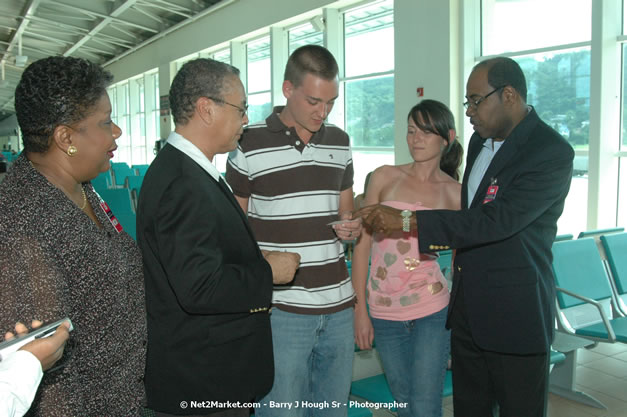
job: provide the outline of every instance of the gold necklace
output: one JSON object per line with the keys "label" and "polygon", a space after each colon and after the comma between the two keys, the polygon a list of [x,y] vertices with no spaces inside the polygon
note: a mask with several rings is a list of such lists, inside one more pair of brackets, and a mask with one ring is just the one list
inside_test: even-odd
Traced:
{"label": "gold necklace", "polygon": [[81,185],[81,189],[83,200],[82,206],[79,208],[82,210],[84,210],[87,204],[87,199],[86,194],[83,187]]}
{"label": "gold necklace", "polygon": [[[83,199],[82,205],[80,207],[81,210],[84,210],[87,204],[87,199],[86,194],[81,184],[82,199]],[[36,168],[31,160],[28,160],[31,166],[36,170],[41,173],[42,172],[36,169],[38,168]]]}

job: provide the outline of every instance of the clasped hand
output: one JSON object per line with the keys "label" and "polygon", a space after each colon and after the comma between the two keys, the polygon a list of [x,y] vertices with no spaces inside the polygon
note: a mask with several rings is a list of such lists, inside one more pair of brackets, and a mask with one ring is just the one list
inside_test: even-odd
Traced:
{"label": "clasped hand", "polygon": [[270,265],[272,269],[273,279],[273,284],[285,284],[292,281],[300,263],[300,254],[291,252],[269,251],[261,250],[265,259]]}

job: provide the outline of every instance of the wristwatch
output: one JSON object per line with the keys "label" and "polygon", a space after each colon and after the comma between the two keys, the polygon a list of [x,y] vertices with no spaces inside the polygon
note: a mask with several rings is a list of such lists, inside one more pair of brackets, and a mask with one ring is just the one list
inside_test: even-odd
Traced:
{"label": "wristwatch", "polygon": [[405,232],[410,232],[410,221],[412,213],[412,211],[406,209],[401,211],[402,223],[402,231]]}

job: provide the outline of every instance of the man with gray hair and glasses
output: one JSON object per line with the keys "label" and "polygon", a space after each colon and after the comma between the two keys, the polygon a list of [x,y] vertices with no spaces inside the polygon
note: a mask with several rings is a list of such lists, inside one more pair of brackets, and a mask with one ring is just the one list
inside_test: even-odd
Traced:
{"label": "man with gray hair and glasses", "polygon": [[228,185],[211,162],[215,155],[235,149],[248,118],[245,93],[236,68],[210,59],[197,59],[186,63],[175,76],[169,94],[172,113],[176,127],[146,173],[138,205],[137,222],[138,243],[143,254],[148,322],[148,349],[145,381],[148,410],[146,415],[164,417],[177,415],[235,417],[247,417],[253,400],[266,394],[271,388],[274,374],[271,332],[269,315],[273,284],[291,282],[299,264],[299,255],[287,252],[261,252],[245,215],[235,199]]}

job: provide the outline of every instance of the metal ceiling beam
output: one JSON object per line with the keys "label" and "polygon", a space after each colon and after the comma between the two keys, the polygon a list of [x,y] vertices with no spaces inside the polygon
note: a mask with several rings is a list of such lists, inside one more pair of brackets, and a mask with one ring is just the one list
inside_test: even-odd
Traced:
{"label": "metal ceiling beam", "polygon": [[183,7],[175,7],[171,4],[166,2],[162,2],[163,5],[155,3],[147,3],[145,2],[141,5],[145,7],[150,7],[166,11],[175,14],[179,15],[185,18],[189,18],[193,15],[193,11]]}
{"label": "metal ceiling beam", "polygon": [[[33,15],[40,4],[42,0],[29,0],[24,10],[23,18],[19,24],[17,28],[11,37],[9,41],[9,45],[7,49],[8,52],[12,51],[24,31],[28,25],[29,21],[29,17]],[[0,62],[6,61],[6,55],[8,54],[4,53],[1,59],[0,57]]]}
{"label": "metal ceiling beam", "polygon": [[152,19],[161,25],[163,25],[165,19],[163,19],[157,15],[156,15],[145,10],[140,7],[138,6],[140,5],[136,5],[132,8],[136,11],[143,14],[148,17]]}
{"label": "metal ceiling beam", "polygon": [[[40,48],[27,46],[28,45],[23,45],[23,49],[26,50],[32,51],[38,53],[43,53],[49,55],[56,55],[57,52]],[[15,55],[12,51],[4,50],[5,51],[2,51],[8,55]],[[0,40],[0,44],[9,45],[9,42],[1,41]],[[6,65],[10,65],[7,61]]]}
{"label": "metal ceiling beam", "polygon": [[144,41],[119,55],[116,56],[102,65],[105,67],[146,46],[154,42],[183,27],[193,23],[198,20],[214,12],[230,5],[239,0],[221,0],[221,1],[207,8],[188,19],[180,22],[175,25]]}
{"label": "metal ceiling beam", "polygon": [[88,29],[66,23],[55,21],[49,19],[45,19],[38,16],[33,16],[29,19],[35,23],[42,26],[46,26],[63,30],[67,31],[72,34],[77,35],[83,34],[88,32]]}
{"label": "metal ceiling beam", "polygon": [[59,1],[55,1],[53,4],[56,6],[62,6],[68,8],[74,9],[87,15],[94,17],[105,18],[109,18],[113,21],[122,24],[133,27],[153,33],[159,33],[159,30],[154,28],[122,19],[90,10],[63,3]]}
{"label": "metal ceiling beam", "polygon": [[126,0],[121,3],[111,11],[111,13],[93,28],[84,36],[80,39],[71,47],[63,53],[63,56],[69,56],[103,29],[112,22],[114,18],[120,15],[136,3],[139,0]]}

